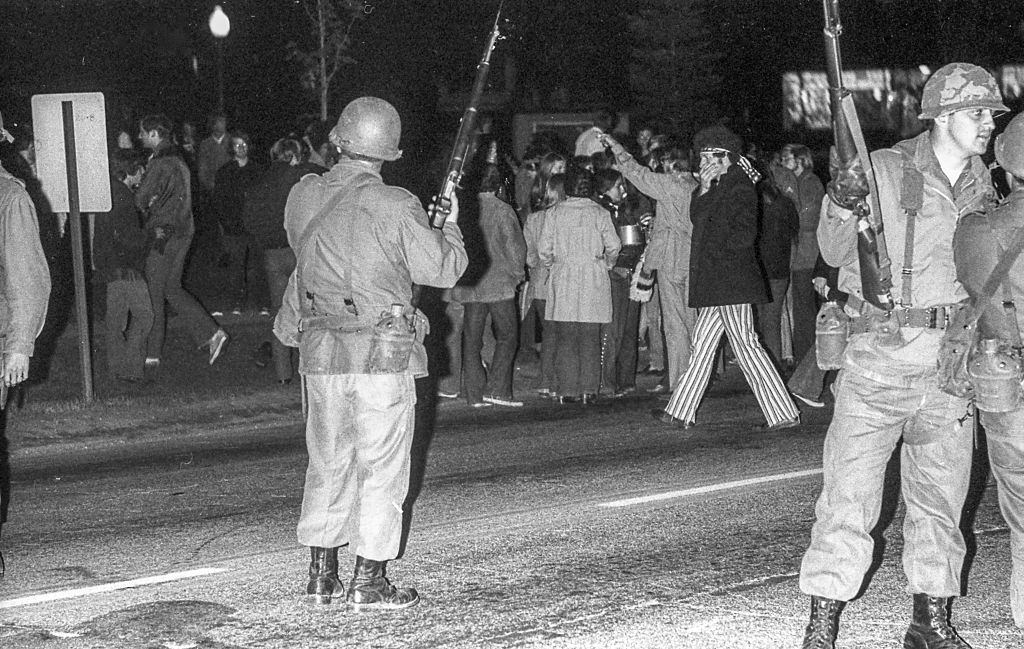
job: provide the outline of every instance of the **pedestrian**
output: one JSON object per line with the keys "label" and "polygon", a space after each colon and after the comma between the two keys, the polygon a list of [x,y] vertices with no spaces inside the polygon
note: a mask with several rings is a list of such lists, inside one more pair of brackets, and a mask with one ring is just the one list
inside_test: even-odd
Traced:
{"label": "pedestrian", "polygon": [[146,366],[159,367],[166,328],[165,299],[184,321],[199,349],[208,348],[210,365],[221,355],[229,336],[181,284],[184,265],[194,234],[194,225],[191,207],[191,185],[188,167],[170,140],[172,123],[164,114],[153,114],[141,119],[139,138],[143,146],[151,152],[143,178],[136,192],[135,201],[144,218],[143,222],[152,243],[146,261],[146,278],[153,308],[154,323],[147,341]]}
{"label": "pedestrian", "polygon": [[[327,170],[305,160],[306,150],[297,139],[281,138],[272,146],[270,167],[254,181],[245,192],[245,201],[242,217],[245,229],[253,238],[257,256],[261,258],[268,287],[270,308],[275,315],[280,306],[288,281],[295,268],[295,253],[289,246],[284,224],[285,205],[291,188],[306,174],[320,175]],[[292,382],[294,370],[292,350],[273,337],[270,343],[276,381],[280,385],[287,385]]]}
{"label": "pedestrian", "polygon": [[694,148],[700,152],[699,186],[695,191],[690,207],[690,215],[693,226],[689,279],[689,305],[699,309],[693,335],[693,348],[689,366],[676,383],[666,410],[654,409],[651,415],[664,423],[685,428],[694,426],[696,412],[710,379],[715,354],[723,333],[727,336],[738,363],[753,391],[767,423],[763,430],[779,430],[800,424],[798,412],[769,356],[759,342],[754,326],[752,304],[764,304],[768,299],[766,280],[756,258],[757,217],[758,201],[755,185],[760,176],[745,158],[735,153],[743,146],[740,138],[722,125],[702,129],[694,138]]}
{"label": "pedestrian", "polygon": [[[50,278],[40,240],[38,223],[33,203],[22,182],[0,165],[0,360],[0,410],[6,405],[7,391],[27,378],[35,340],[43,326],[51,287]],[[0,464],[3,473],[0,477],[0,532],[7,518],[10,480],[9,469],[5,458]],[[12,142],[13,138],[0,121],[0,142]],[[0,553],[0,578],[4,576],[5,566],[2,553]]]}
{"label": "pedestrian", "polygon": [[262,270],[262,263],[252,235],[245,227],[244,213],[246,192],[262,174],[263,168],[252,159],[250,153],[251,141],[248,134],[240,130],[234,130],[229,135],[232,158],[221,166],[216,173],[213,193],[213,205],[219,222],[223,249],[228,259],[226,284],[234,294],[233,314],[238,315],[245,308],[266,307],[268,300],[266,282]]}
{"label": "pedestrian", "polygon": [[611,289],[607,273],[614,265],[620,249],[620,241],[605,210],[591,199],[593,182],[590,172],[572,164],[565,173],[564,186],[567,198],[547,211],[538,246],[538,253],[542,263],[549,269],[548,294],[545,309],[545,319],[553,322],[557,344],[554,360],[558,384],[557,392],[560,402],[589,404],[596,401],[601,379],[600,326],[612,322]]}
{"label": "pedestrian", "polygon": [[783,315],[790,283],[790,263],[800,226],[799,217],[795,205],[778,187],[770,173],[763,173],[756,186],[759,202],[758,243],[758,253],[770,291],[770,301],[756,306],[758,327],[766,348],[780,370],[784,369],[782,348],[783,334]]}
{"label": "pedestrian", "polygon": [[594,174],[596,202],[608,211],[613,225],[620,238],[621,247],[614,266],[609,272],[612,308],[612,322],[601,327],[601,342],[602,376],[601,393],[620,398],[636,390],[637,352],[640,302],[630,299],[630,286],[637,266],[645,250],[646,240],[645,232],[651,221],[651,212],[641,212],[639,201],[628,193],[625,180],[620,172],[612,169],[602,169]]}
{"label": "pedestrian", "polygon": [[146,352],[146,341],[153,324],[153,308],[144,273],[149,241],[135,204],[134,188],[140,183],[145,169],[142,155],[130,150],[121,150],[111,154],[111,211],[97,216],[92,237],[92,260],[96,278],[106,284],[106,308],[104,316],[108,366],[111,376],[115,379],[130,382],[142,379]]}
{"label": "pedestrian", "polygon": [[[1007,376],[1014,403],[995,409],[981,384],[974,387],[979,394],[976,404],[986,436],[990,467],[995,478],[1001,512],[1009,528],[1012,570],[1010,576],[1010,605],[1015,625],[1024,629],[1024,434],[1024,397],[1020,390],[1020,367],[1019,354],[1024,318],[1013,304],[1024,296],[1024,259],[1018,256],[1001,283],[997,300],[990,299],[979,321],[979,338],[998,341],[1001,351],[1017,358],[1016,364],[1011,360],[1007,365],[1017,370]],[[1008,254],[1020,254],[1020,248],[1013,249],[1012,241],[1024,227],[1024,114],[1017,114],[995,141],[995,158],[1006,174],[1011,191],[998,208],[989,213],[969,213],[960,220],[954,238],[954,255],[958,278],[979,308],[984,292],[983,288],[1001,257]]]}
{"label": "pedestrian", "polygon": [[791,262],[791,282],[793,334],[793,358],[801,359],[814,344],[814,331],[818,300],[812,281],[818,250],[816,231],[824,195],[824,188],[821,181],[814,172],[814,162],[809,148],[802,144],[790,143],[781,148],[778,162],[771,166],[772,178],[785,196],[795,204],[799,217],[799,231]]}
{"label": "pedestrian", "polygon": [[557,374],[555,368],[555,352],[557,346],[555,322],[546,318],[546,306],[549,290],[549,270],[541,259],[539,251],[541,235],[549,209],[553,207],[565,199],[564,183],[565,175],[560,173],[552,176],[546,184],[545,198],[537,204],[539,208],[528,216],[524,228],[524,237],[527,248],[527,264],[530,276],[526,299],[541,321],[540,385],[536,392],[545,398],[557,398]]}
{"label": "pedestrian", "polygon": [[[463,273],[467,260],[457,220],[457,199],[442,229],[431,228],[419,200],[409,191],[382,183],[381,166],[400,157],[401,118],[391,104],[375,97],[361,97],[347,104],[330,134],[330,142],[341,150],[341,159],[322,177],[308,175],[291,190],[285,210],[285,228],[298,262],[275,322],[275,333],[284,344],[298,348],[306,402],[306,440],[309,460],[297,533],[299,543],[312,549],[306,593],[322,604],[343,598],[355,608],[406,608],[420,601],[415,589],[394,587],[386,577],[386,563],[397,556],[402,535],[404,503],[408,488],[416,395],[414,379],[427,375],[426,354],[422,341],[427,332],[426,318],[411,308],[412,284],[450,288]],[[338,549],[346,544],[355,556],[355,573],[346,590],[338,578]]]}
{"label": "pedestrian", "polygon": [[[697,313],[695,308],[688,303],[693,225],[691,218],[691,201],[698,184],[689,169],[688,155],[683,149],[675,148],[664,159],[665,173],[657,173],[639,163],[613,138],[605,137],[606,141],[616,157],[616,168],[642,193],[656,201],[655,212],[648,249],[644,262],[645,269],[656,271],[657,304],[648,303],[648,314],[656,312],[661,315],[652,319],[655,323],[660,322],[664,330],[665,351],[668,372],[666,385],[673,387],[690,365],[693,334]],[[658,369],[660,360],[654,352],[661,346],[652,344],[650,368]],[[650,341],[661,336],[660,328],[656,326],[649,329]]]}
{"label": "pedestrian", "polygon": [[[481,240],[471,253],[467,242],[470,267],[481,266],[481,272],[466,282],[464,278],[452,291],[453,297],[464,308],[462,367],[462,380],[467,402],[474,407],[493,405],[520,408],[524,402],[514,399],[512,386],[516,352],[518,345],[518,321],[515,296],[517,287],[525,278],[526,244],[514,209],[508,204],[506,190],[499,167],[495,164],[485,164],[476,181],[479,206],[477,229]],[[485,325],[489,315],[496,345],[490,363],[485,367],[482,360]],[[473,256],[483,257],[478,265],[473,262]]]}
{"label": "pedestrian", "polygon": [[863,300],[856,243],[858,223],[851,210],[867,193],[867,179],[860,164],[834,165],[825,212],[818,226],[818,240],[824,261],[840,268],[839,289],[849,294],[846,310],[856,315],[837,382],[834,415],[823,446],[824,485],[816,506],[810,543],[801,563],[800,588],[811,597],[811,613],[804,640],[804,648],[833,648],[841,609],[860,592],[874,553],[872,534],[881,508],[886,471],[893,449],[902,440],[900,470],[905,507],[903,565],[913,602],[913,615],[903,643],[908,647],[932,649],[967,646],[948,623],[950,599],[961,594],[961,569],[967,547],[958,524],[969,485],[973,439],[968,402],[940,391],[936,363],[944,327],[968,295],[956,278],[951,242],[958,219],[969,213],[989,209],[995,198],[988,170],[982,159],[994,129],[993,112],[1005,111],[995,78],[979,66],[955,62],[936,70],[923,87],[920,119],[932,120],[929,131],[873,153],[871,158],[892,267],[892,297],[898,301],[894,311],[886,312]]}

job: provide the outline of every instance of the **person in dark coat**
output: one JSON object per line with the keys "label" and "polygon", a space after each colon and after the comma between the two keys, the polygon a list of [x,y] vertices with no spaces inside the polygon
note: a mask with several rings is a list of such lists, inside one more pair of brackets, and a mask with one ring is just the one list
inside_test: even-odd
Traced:
{"label": "person in dark coat", "polygon": [[709,381],[715,352],[723,332],[727,335],[742,370],[756,397],[771,431],[799,425],[799,414],[770,358],[758,340],[754,327],[752,304],[763,304],[769,300],[765,279],[758,262],[756,250],[758,199],[754,184],[760,177],[747,160],[733,152],[741,150],[742,141],[724,126],[713,126],[702,130],[694,137],[694,148],[700,151],[699,187],[695,191],[691,205],[693,228],[690,267],[689,306],[699,309],[694,335],[692,357],[688,369],[678,381],[665,411],[655,410],[651,414],[664,423],[686,427],[694,426],[694,415]]}
{"label": "person in dark coat", "polygon": [[790,265],[795,241],[800,228],[799,215],[793,201],[783,194],[771,175],[765,174],[757,184],[760,207],[758,239],[758,252],[770,290],[770,300],[757,306],[758,328],[767,350],[780,368],[783,360],[782,347],[782,315],[790,282]]}

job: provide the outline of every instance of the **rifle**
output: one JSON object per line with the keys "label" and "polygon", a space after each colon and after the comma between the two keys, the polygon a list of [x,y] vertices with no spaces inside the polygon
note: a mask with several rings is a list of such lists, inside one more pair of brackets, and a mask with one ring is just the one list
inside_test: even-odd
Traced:
{"label": "rifle", "polygon": [[458,132],[448,165],[444,181],[435,201],[430,208],[429,216],[431,225],[436,228],[442,227],[451,209],[451,197],[458,187],[464,172],[465,159],[471,144],[476,128],[478,107],[486,85],[490,66],[490,59],[497,42],[501,37],[501,24],[502,0],[481,59],[478,65],[475,79],[468,105],[461,119]]}
{"label": "rifle", "polygon": [[857,219],[857,242],[862,294],[865,301],[887,312],[893,308],[891,266],[886,247],[878,194],[870,158],[866,148],[852,96],[842,83],[842,69],[839,39],[842,29],[838,11],[839,0],[823,0],[825,24],[824,33],[831,113],[836,153],[843,167],[860,164],[867,178],[869,190],[868,196],[858,198],[852,211]]}

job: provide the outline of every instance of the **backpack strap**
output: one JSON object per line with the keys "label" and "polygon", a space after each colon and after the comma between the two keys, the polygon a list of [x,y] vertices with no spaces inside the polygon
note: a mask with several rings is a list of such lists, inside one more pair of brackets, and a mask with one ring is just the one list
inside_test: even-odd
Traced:
{"label": "backpack strap", "polygon": [[921,171],[915,166],[913,154],[906,150],[902,150],[901,208],[906,212],[906,224],[903,266],[901,270],[901,305],[905,308],[912,308],[912,294],[914,241],[917,217],[923,205],[924,183],[924,177]]}

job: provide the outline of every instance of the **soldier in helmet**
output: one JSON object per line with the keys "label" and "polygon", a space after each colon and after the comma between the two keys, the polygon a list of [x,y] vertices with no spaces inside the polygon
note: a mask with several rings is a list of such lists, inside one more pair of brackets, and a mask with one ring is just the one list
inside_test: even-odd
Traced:
{"label": "soldier in helmet", "polygon": [[948,623],[949,600],[961,593],[960,573],[966,548],[958,523],[968,488],[973,438],[967,400],[950,396],[937,389],[937,357],[943,330],[968,294],[956,279],[951,242],[959,218],[990,208],[996,197],[982,157],[994,129],[993,114],[1006,110],[993,76],[978,66],[957,62],[936,70],[923,89],[921,118],[931,120],[930,130],[871,155],[893,276],[895,308],[889,315],[862,300],[858,261],[856,219],[850,209],[867,193],[868,181],[859,164],[833,169],[817,232],[822,256],[828,264],[840,268],[839,289],[848,293],[852,330],[836,385],[836,404],[823,449],[824,485],[815,510],[816,518],[800,572],[800,588],[812,597],[811,617],[803,642],[804,649],[833,649],[841,608],[860,593],[873,553],[872,530],[879,519],[886,465],[901,439],[901,485],[905,506],[903,565],[913,599],[913,617],[905,637],[905,646],[920,649],[968,648]]}
{"label": "soldier in helmet", "polygon": [[[1011,192],[994,212],[969,214],[959,223],[954,239],[954,254],[958,277],[972,298],[978,299],[998,260],[1010,249],[1017,230],[1024,227],[1024,114],[1018,114],[995,140],[995,158],[1006,173]],[[991,469],[997,481],[1000,509],[1010,529],[1012,564],[1010,600],[1013,617],[1017,626],[1024,628],[1024,432],[1024,402],[1019,391],[1020,377],[1016,371],[1011,378],[1016,403],[991,410],[980,396],[977,405],[986,434]],[[998,291],[996,300],[990,300],[979,321],[980,338],[995,340],[1019,360],[1007,364],[1019,371],[1021,331],[1024,327],[1024,318],[1013,304],[1024,298],[1024,257],[1018,256]]]}
{"label": "soldier in helmet", "polygon": [[[275,323],[275,335],[286,345],[298,347],[307,406],[306,437],[309,460],[297,533],[299,542],[312,548],[307,594],[321,604],[344,599],[355,608],[405,608],[419,601],[415,589],[393,587],[385,575],[385,563],[398,555],[409,476],[415,400],[414,378],[426,375],[426,355],[421,341],[427,332],[427,320],[411,306],[413,284],[451,288],[462,274],[468,262],[457,221],[457,203],[441,229],[432,229],[422,206],[409,191],[384,184],[379,173],[384,162],[398,160],[401,123],[395,107],[380,98],[362,97],[347,105],[330,134],[330,142],[340,150],[340,160],[324,176],[306,175],[290,192],[285,210],[285,231],[298,260]],[[355,558],[355,573],[346,590],[338,578],[338,548],[347,545]],[[398,321],[413,325],[414,333]],[[392,309],[392,319],[381,317]]]}

